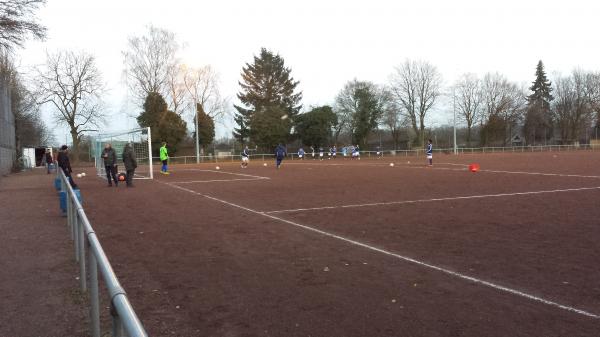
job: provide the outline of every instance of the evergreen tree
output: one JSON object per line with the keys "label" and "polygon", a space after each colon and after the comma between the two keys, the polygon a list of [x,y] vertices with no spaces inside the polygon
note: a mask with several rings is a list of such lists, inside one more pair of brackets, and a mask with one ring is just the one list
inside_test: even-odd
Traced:
{"label": "evergreen tree", "polygon": [[524,129],[526,140],[531,144],[537,141],[545,141],[552,138],[553,128],[552,117],[550,107],[550,103],[554,98],[551,94],[552,90],[551,83],[547,78],[542,61],[540,60],[536,68],[536,78],[532,85],[529,89],[533,92],[528,98],[527,110],[525,118]]}
{"label": "evergreen tree", "polygon": [[167,104],[160,93],[152,92],[147,96],[143,105],[144,110],[137,118],[138,124],[142,127],[157,127],[163,114],[168,109]]}
{"label": "evergreen tree", "polygon": [[152,91],[146,98],[143,106],[144,109],[137,118],[138,124],[142,127],[150,127],[152,132],[153,147],[157,152],[161,142],[166,141],[172,149],[173,154],[176,150],[176,146],[185,136],[187,132],[187,127],[185,123],[178,114],[168,110],[167,104],[162,96]]}
{"label": "evergreen tree", "polygon": [[290,138],[290,134],[292,123],[290,118],[284,119],[280,118],[285,114],[282,108],[278,106],[271,106],[254,112],[251,122],[250,137],[254,143],[261,147],[263,151],[271,151],[280,143],[285,144]]}
{"label": "evergreen tree", "polygon": [[[234,136],[243,143],[245,136],[249,136],[255,143],[264,148],[270,148],[277,144],[269,143],[275,139],[284,142],[289,140],[293,120],[301,108],[300,102],[303,94],[295,91],[299,83],[291,77],[291,69],[286,67],[282,57],[262,47],[259,57],[255,55],[253,64],[246,63],[242,71],[240,85],[241,89],[237,96],[243,106],[234,106],[237,111],[235,118],[238,127],[234,132]],[[282,119],[283,115],[287,115],[288,119]],[[260,124],[267,123],[270,127]]]}
{"label": "evergreen tree", "polygon": [[206,146],[210,145],[214,141],[215,133],[215,127],[214,120],[207,114],[205,112],[202,105],[198,103],[197,106],[198,122],[198,126],[199,142],[201,146],[204,154],[206,151]]}
{"label": "evergreen tree", "polygon": [[249,138],[250,132],[246,123],[246,116],[239,113],[238,113],[234,115],[234,122],[238,125],[237,129],[236,127],[232,133],[234,138],[235,139],[240,143],[242,148],[243,148],[246,143],[247,139]]}
{"label": "evergreen tree", "polygon": [[304,145],[314,146],[317,148],[321,146],[328,146],[331,139],[333,126],[337,124],[337,117],[330,106],[314,107],[311,111],[297,116],[296,121],[295,132],[301,140]]}
{"label": "evergreen tree", "polygon": [[377,126],[383,114],[385,107],[388,102],[386,93],[371,82],[355,80],[346,83],[345,87],[340,92],[336,98],[336,108],[341,118],[346,118],[349,129],[352,135],[352,142],[364,147],[367,143],[368,137]]}
{"label": "evergreen tree", "polygon": [[[152,129],[153,137],[153,140],[156,134],[160,142],[167,142],[170,150],[169,152],[174,154],[177,150],[177,145],[186,137],[187,131],[187,123],[176,113],[167,109],[162,115],[157,129]],[[160,146],[156,146],[157,150]]]}

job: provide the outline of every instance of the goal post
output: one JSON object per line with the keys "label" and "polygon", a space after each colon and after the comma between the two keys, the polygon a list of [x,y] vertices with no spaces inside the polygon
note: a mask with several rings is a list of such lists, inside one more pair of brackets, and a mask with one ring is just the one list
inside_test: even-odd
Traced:
{"label": "goal post", "polygon": [[110,143],[112,147],[115,151],[117,156],[117,164],[120,172],[125,172],[125,168],[123,164],[122,157],[123,150],[126,144],[131,144],[133,150],[137,161],[138,166],[135,171],[134,179],[153,179],[152,154],[152,143],[150,127],[146,127],[110,133],[98,134],[93,138],[92,147],[92,152],[94,157],[96,170],[98,175],[103,177],[106,174],[102,156],[102,152],[106,143]]}

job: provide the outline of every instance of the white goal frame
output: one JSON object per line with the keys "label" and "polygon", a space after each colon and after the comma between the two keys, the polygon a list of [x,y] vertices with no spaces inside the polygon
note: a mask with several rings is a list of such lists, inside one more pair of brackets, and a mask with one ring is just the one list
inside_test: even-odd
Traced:
{"label": "white goal frame", "polygon": [[91,149],[94,159],[97,175],[101,177],[105,177],[106,173],[103,161],[101,155],[106,143],[111,143],[116,152],[118,169],[119,172],[125,172],[122,157],[123,148],[127,143],[132,144],[138,165],[135,172],[134,179],[153,179],[152,146],[151,127],[145,127],[103,134],[98,134],[93,137],[91,145]]}

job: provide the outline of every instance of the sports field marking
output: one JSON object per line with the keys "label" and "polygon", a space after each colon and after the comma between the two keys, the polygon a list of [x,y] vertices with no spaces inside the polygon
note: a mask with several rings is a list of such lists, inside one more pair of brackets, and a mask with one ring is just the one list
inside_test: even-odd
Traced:
{"label": "sports field marking", "polygon": [[244,178],[224,179],[200,180],[185,181],[173,182],[170,183],[174,184],[185,184],[204,183],[223,182],[244,181],[269,180],[267,179],[271,179],[267,177],[264,177],[260,178]]}
{"label": "sports field marking", "polygon": [[291,225],[306,230],[328,237],[332,238],[357,246],[389,256],[430,269],[464,280],[485,286],[541,303],[585,316],[590,318],[599,319],[600,315],[565,305],[517,290],[494,283],[431,264],[417,260],[413,258],[394,253],[384,249],[373,246],[316,228],[301,224],[269,214],[251,209],[243,206],[201,193],[179,186],[169,183],[159,182],[171,187],[199,196],[224,204],[255,214],[259,215]]}
{"label": "sports field marking", "polygon": [[480,172],[502,173],[511,174],[515,174],[536,175],[548,176],[567,177],[586,178],[590,178],[599,179],[600,177],[600,176],[586,175],[567,174],[549,173],[530,172],[522,171],[515,171],[493,170],[480,170]]}
{"label": "sports field marking", "polygon": [[[517,171],[497,170],[481,169],[480,172],[502,173],[509,174],[518,174],[533,175],[552,176],[565,177],[586,178],[590,178],[599,179],[600,176],[590,175],[565,174],[557,173],[530,172],[528,171]],[[438,165],[451,165],[458,166],[467,167],[470,166],[466,164],[448,163],[438,163]]]}
{"label": "sports field marking", "polygon": [[459,196],[425,199],[409,200],[385,202],[339,205],[307,208],[285,209],[281,210],[265,211],[266,214],[285,213],[308,211],[328,210],[332,209],[353,208],[377,206],[395,205],[434,202],[445,201],[464,200],[468,199],[491,198],[517,196],[541,194],[557,193],[581,191],[592,190],[600,190],[600,186],[596,187],[586,187],[578,188],[560,189],[511,193],[489,194],[481,195]]}
{"label": "sports field marking", "polygon": [[204,172],[208,172],[224,174],[241,176],[254,178],[257,179],[270,179],[269,177],[259,176],[247,174],[223,171],[219,170],[201,169],[182,169],[177,171],[189,171]]}

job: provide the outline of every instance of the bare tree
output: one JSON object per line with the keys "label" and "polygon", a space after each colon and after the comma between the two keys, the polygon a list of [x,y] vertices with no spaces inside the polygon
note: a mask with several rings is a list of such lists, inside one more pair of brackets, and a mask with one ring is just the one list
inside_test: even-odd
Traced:
{"label": "bare tree", "polygon": [[206,114],[215,121],[222,121],[227,111],[227,101],[221,96],[219,88],[219,77],[217,72],[209,65],[197,68],[188,68],[183,71],[183,83],[192,107],[194,106],[194,103],[201,104]]}
{"label": "bare tree", "polygon": [[588,73],[587,80],[587,84],[589,99],[593,110],[595,114],[596,122],[596,127],[600,127],[600,73],[598,72]]}
{"label": "bare tree", "polygon": [[383,111],[382,122],[389,130],[393,141],[394,141],[394,147],[395,151],[398,148],[402,129],[406,126],[406,121],[402,114],[401,108],[394,99],[391,90],[388,88],[383,88],[381,95]]}
{"label": "bare tree", "polygon": [[177,53],[180,47],[175,38],[175,34],[167,30],[150,25],[146,34],[141,36],[133,36],[128,39],[128,45],[127,50],[123,52],[125,67],[124,71],[129,89],[141,105],[150,92],[160,93],[167,101],[171,110],[177,112],[174,109],[179,107],[180,95],[170,93],[175,90],[181,94],[180,78],[177,73],[180,69],[178,65]]}
{"label": "bare tree", "polygon": [[468,73],[462,75],[456,83],[455,82],[453,93],[460,120],[461,119],[466,123],[467,131],[466,141],[469,146],[471,145],[473,127],[480,117],[483,98],[482,84],[480,79],[474,74]]}
{"label": "bare tree", "polygon": [[170,109],[180,115],[185,111],[186,103],[186,99],[187,89],[185,83],[185,67],[181,65],[174,65],[173,68],[168,70],[167,77],[167,87],[166,85],[167,92],[166,96],[169,100]]}
{"label": "bare tree", "polygon": [[46,28],[38,23],[35,13],[39,8],[46,3],[46,0],[4,0],[0,2],[0,46],[7,50],[11,49],[15,46],[22,47],[27,37],[30,35],[37,39],[42,40],[46,37]]}
{"label": "bare tree", "polygon": [[401,105],[409,120],[418,140],[421,146],[424,142],[425,120],[427,114],[434,105],[441,94],[441,90],[442,78],[436,67],[429,63],[424,61],[418,61],[406,60],[401,66],[397,67],[391,77],[391,89],[397,101]]}
{"label": "bare tree", "polygon": [[582,131],[591,126],[594,112],[594,94],[595,89],[593,76],[594,74],[585,72],[581,70],[574,70],[570,76],[565,77],[559,76],[556,80],[556,101],[553,105],[553,111],[555,120],[559,127],[562,140],[570,142],[577,141],[580,139]]}
{"label": "bare tree", "polygon": [[66,123],[70,131],[74,152],[77,153],[82,135],[91,128],[97,127],[104,122],[101,97],[105,89],[100,72],[97,67],[93,56],[85,53],[77,53],[70,51],[61,51],[54,54],[48,54],[45,66],[37,68],[38,98],[38,104],[49,104],[54,107],[56,120],[60,123]]}
{"label": "bare tree", "polygon": [[481,114],[481,122],[483,126],[482,144],[486,145],[491,141],[501,140],[502,145],[506,145],[508,141],[512,138],[512,130],[523,115],[526,102],[526,97],[523,89],[515,84],[510,82],[503,76],[497,73],[489,73],[484,76],[482,83],[482,104],[483,110]]}

